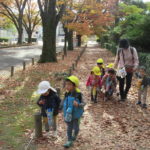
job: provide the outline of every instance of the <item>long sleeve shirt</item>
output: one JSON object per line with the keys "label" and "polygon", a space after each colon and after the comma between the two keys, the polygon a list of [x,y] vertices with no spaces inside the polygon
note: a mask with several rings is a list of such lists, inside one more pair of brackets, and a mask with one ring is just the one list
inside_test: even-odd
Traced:
{"label": "long sleeve shirt", "polygon": [[139,63],[138,55],[136,49],[132,47],[133,51],[133,53],[130,46],[128,49],[119,49],[117,50],[117,54],[115,60],[115,66],[119,67],[117,68],[129,67],[133,67],[135,69],[138,67]]}

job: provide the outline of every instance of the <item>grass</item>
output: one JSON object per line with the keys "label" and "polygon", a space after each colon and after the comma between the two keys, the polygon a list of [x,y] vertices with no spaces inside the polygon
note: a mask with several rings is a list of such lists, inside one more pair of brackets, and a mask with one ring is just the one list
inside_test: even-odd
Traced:
{"label": "grass", "polygon": [[[14,91],[14,94],[6,96],[6,98],[2,103],[1,101],[0,110],[0,120],[1,124],[0,135],[0,141],[2,141],[3,145],[3,149],[10,149],[19,150],[23,145],[27,139],[24,137],[26,129],[32,129],[34,128],[33,117],[34,112],[38,111],[39,107],[35,104],[39,96],[35,94],[36,86],[35,87],[36,81],[38,81],[40,76],[44,77],[44,73],[40,73],[36,78],[30,78],[33,76],[35,77],[36,72],[32,72],[30,75],[32,76],[24,76],[17,77],[16,81],[15,81],[18,86],[10,87],[11,90]],[[7,90],[10,88],[6,86]],[[17,83],[21,83],[22,84],[17,84]]]}
{"label": "grass", "polygon": [[[40,81],[45,80],[46,80],[50,81],[52,86],[57,88],[62,86],[63,80],[56,77],[55,74],[59,73],[63,73],[67,71],[68,68],[72,65],[72,61],[74,61],[77,57],[80,51],[80,50],[76,49],[78,50],[72,52],[68,52],[68,56],[63,60],[59,60],[58,63],[52,63],[40,64],[29,67],[26,71],[21,72],[21,71],[16,74],[13,78],[8,78],[6,81],[0,80],[0,94],[2,94],[3,98],[0,97],[0,149],[5,150],[20,150],[25,148],[25,144],[31,139],[25,135],[30,132],[28,130],[32,131],[34,128],[34,121],[33,117],[35,112],[39,111],[39,107],[37,106],[36,102],[39,96],[35,92]],[[32,150],[34,150],[35,149],[34,145]]]}

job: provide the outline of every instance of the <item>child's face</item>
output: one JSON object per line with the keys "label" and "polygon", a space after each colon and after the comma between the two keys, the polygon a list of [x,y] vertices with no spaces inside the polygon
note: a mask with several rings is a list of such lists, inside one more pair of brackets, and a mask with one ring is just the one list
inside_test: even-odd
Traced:
{"label": "child's face", "polygon": [[41,95],[46,96],[49,94],[49,90]]}
{"label": "child's face", "polygon": [[145,74],[145,71],[142,69],[139,70],[139,71],[142,76],[146,75]]}
{"label": "child's face", "polygon": [[101,67],[102,69],[103,63],[99,63],[97,65],[100,69]]}
{"label": "child's face", "polygon": [[111,77],[114,77],[115,74],[109,73],[110,78]]}
{"label": "child's face", "polygon": [[66,81],[66,85],[65,86],[66,90],[70,92],[74,90],[75,88],[75,87],[70,81]]}

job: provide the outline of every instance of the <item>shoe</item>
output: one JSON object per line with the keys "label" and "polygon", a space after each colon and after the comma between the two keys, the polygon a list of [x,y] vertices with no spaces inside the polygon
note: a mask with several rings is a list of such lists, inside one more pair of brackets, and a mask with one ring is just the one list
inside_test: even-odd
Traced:
{"label": "shoe", "polygon": [[119,101],[121,102],[125,102],[126,99],[122,98],[120,98]]}
{"label": "shoe", "polygon": [[124,97],[125,100],[127,100],[127,94],[125,94]]}
{"label": "shoe", "polygon": [[48,137],[51,137],[52,135],[53,134],[49,131],[48,133],[47,131],[45,135]]}
{"label": "shoe", "polygon": [[142,104],[141,107],[146,109],[147,107],[147,105],[146,104]]}
{"label": "shoe", "polygon": [[141,101],[137,101],[136,104],[137,105],[141,105]]}
{"label": "shoe", "polygon": [[66,148],[68,148],[72,146],[73,142],[71,141],[67,141],[63,146]]}
{"label": "shoe", "polygon": [[104,99],[105,102],[109,99],[105,96]]}
{"label": "shoe", "polygon": [[91,95],[91,101],[94,101],[93,95]]}
{"label": "shoe", "polygon": [[52,136],[56,138],[57,138],[57,131],[53,131],[53,132]]}
{"label": "shoe", "polygon": [[94,100],[94,103],[97,103],[97,100]]}

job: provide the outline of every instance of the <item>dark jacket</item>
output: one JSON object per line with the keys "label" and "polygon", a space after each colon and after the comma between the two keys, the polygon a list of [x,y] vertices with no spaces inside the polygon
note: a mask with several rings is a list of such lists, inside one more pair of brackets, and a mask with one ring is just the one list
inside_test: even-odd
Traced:
{"label": "dark jacket", "polygon": [[[43,117],[47,117],[46,111],[48,108],[52,108],[54,110],[53,114],[54,116],[58,115],[59,107],[61,101],[57,94],[55,92],[51,91],[50,92],[48,96],[42,96],[42,94],[37,102],[37,103],[41,108],[41,114]],[[39,101],[42,101],[40,100],[44,101],[44,104],[39,104]]]}

